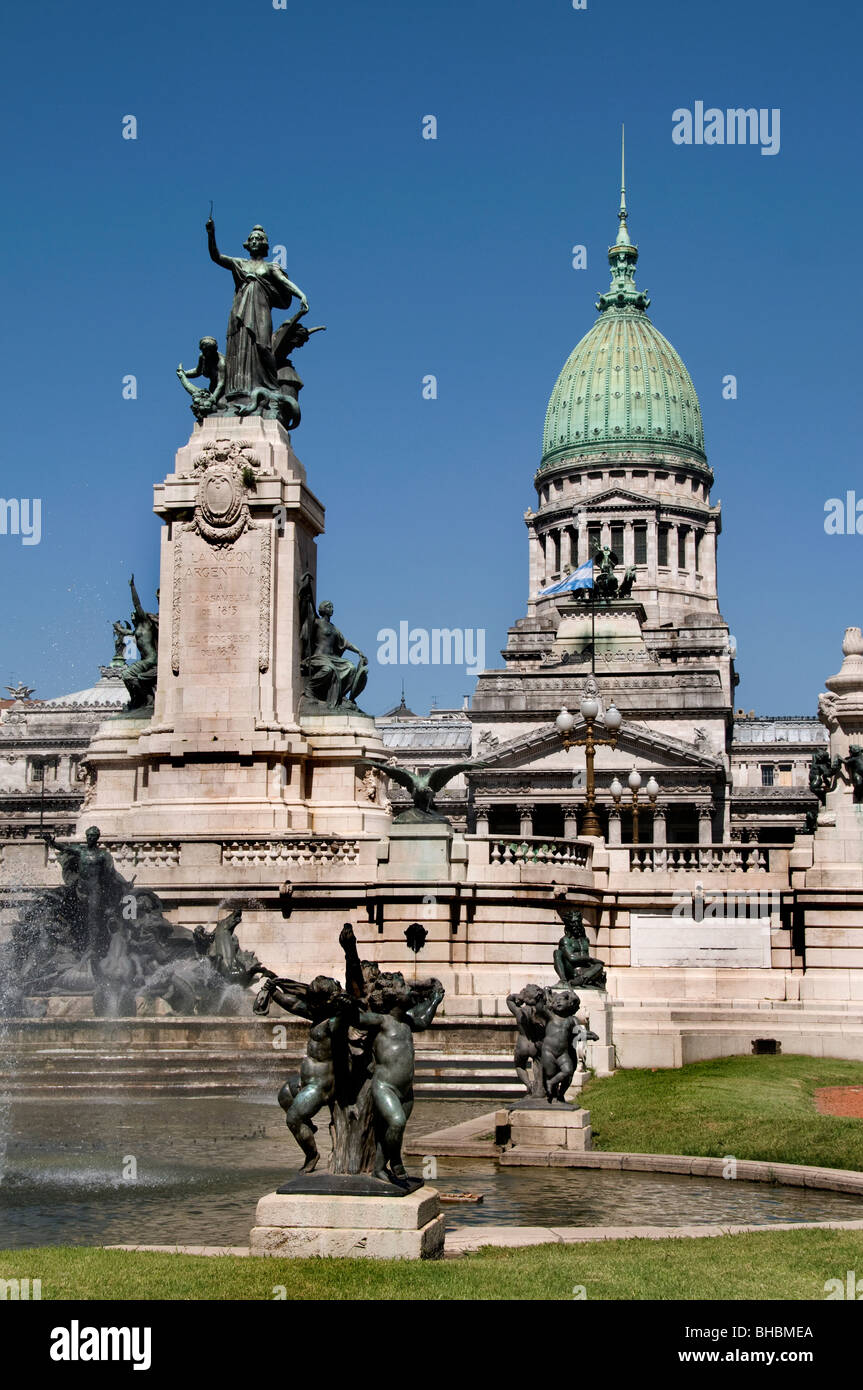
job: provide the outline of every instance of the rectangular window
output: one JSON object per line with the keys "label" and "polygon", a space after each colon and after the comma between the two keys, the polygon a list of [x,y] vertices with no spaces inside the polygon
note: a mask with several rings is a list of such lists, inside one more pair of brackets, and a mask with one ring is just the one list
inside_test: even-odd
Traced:
{"label": "rectangular window", "polygon": [[647,529],[646,525],[636,525],[634,528],[634,562],[636,566],[641,565],[646,565],[647,561]]}
{"label": "rectangular window", "polygon": [[761,765],[761,783],[762,787],[774,787],[774,767],[771,765]]}
{"label": "rectangular window", "polygon": [[787,787],[793,786],[792,765],[778,765],[778,786]]}
{"label": "rectangular window", "polygon": [[601,544],[601,526],[598,524],[590,524],[588,527],[588,540],[589,558],[593,558],[600,548]]}
{"label": "rectangular window", "polygon": [[620,562],[622,562],[624,557],[624,528],[622,524],[612,524],[611,529],[611,549],[617,555]]}
{"label": "rectangular window", "polygon": [[658,529],[657,544],[657,557],[658,565],[667,567],[669,562],[668,558],[669,552],[669,527],[666,525],[660,525]]}
{"label": "rectangular window", "polygon": [[688,528],[684,527],[678,527],[677,536],[677,566],[679,570],[685,570],[687,567],[687,538]]}

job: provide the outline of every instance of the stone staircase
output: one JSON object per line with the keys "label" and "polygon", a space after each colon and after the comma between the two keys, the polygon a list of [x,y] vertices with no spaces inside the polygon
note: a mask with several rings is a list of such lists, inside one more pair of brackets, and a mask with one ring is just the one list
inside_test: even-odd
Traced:
{"label": "stone staircase", "polygon": [[[2,1089],[7,1094],[33,1097],[122,1095],[132,1098],[158,1094],[174,1095],[230,1096],[276,1092],[288,1075],[298,1069],[301,1058],[288,1052],[263,1054],[163,1049],[109,1054],[62,1050],[31,1051],[17,1058],[4,1057]],[[522,1094],[509,1058],[473,1055],[422,1054],[417,1057],[415,1092],[418,1098],[498,1101]]]}
{"label": "stone staircase", "polygon": [[[68,1021],[55,1020],[48,1023],[27,1023],[8,1033],[0,1050],[0,1088],[5,1094],[37,1098],[120,1095],[143,1098],[155,1094],[201,1096],[273,1095],[291,1073],[297,1071],[304,1052],[304,1029],[292,1024],[274,1047],[272,1029],[226,1021],[193,1021],[189,1027],[161,1020],[148,1027],[139,1022]],[[475,1026],[462,1038],[460,1028],[451,1028],[417,1038],[415,1089],[418,1098],[499,1101],[522,1094],[511,1061],[511,1028],[504,1026],[477,1038]],[[475,1052],[464,1042],[485,1044],[485,1050]]]}

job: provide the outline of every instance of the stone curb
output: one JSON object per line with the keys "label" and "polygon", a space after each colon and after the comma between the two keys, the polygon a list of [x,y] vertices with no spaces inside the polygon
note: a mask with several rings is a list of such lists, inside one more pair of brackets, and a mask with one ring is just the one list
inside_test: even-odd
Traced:
{"label": "stone curb", "polygon": [[[630,1171],[659,1172],[708,1177],[724,1177],[731,1158],[687,1155],[633,1153],[597,1150],[566,1151],[521,1147],[501,1149],[491,1140],[480,1142],[476,1137],[480,1132],[494,1130],[496,1110],[459,1125],[428,1133],[405,1144],[405,1151],[415,1155],[456,1156],[463,1154],[488,1157],[503,1166],[559,1166]],[[863,1195],[863,1171],[834,1169],[815,1165],[773,1163],[768,1161],[735,1159],[735,1179],[831,1190]]]}
{"label": "stone curb", "polygon": [[447,1232],[447,1257],[454,1257],[475,1252],[486,1246],[511,1248],[545,1244],[579,1244],[610,1240],[649,1239],[655,1240],[708,1238],[744,1234],[802,1230],[842,1230],[863,1231],[863,1220],[842,1222],[832,1221],[821,1222],[777,1223],[754,1225],[736,1224],[665,1227],[551,1227],[547,1228],[492,1226],[463,1228]]}
{"label": "stone curb", "polygon": [[[501,1166],[535,1166],[542,1165],[645,1172],[664,1172],[694,1176],[723,1178],[732,1159],[685,1155],[623,1153],[594,1150],[586,1152],[549,1152],[539,1149],[509,1149],[498,1153]],[[855,1170],[841,1170],[809,1165],[798,1165],[735,1159],[735,1180],[774,1183],[781,1185],[816,1188],[863,1195],[863,1172]]]}
{"label": "stone curb", "polygon": [[[580,1244],[611,1240],[646,1239],[651,1240],[713,1238],[723,1236],[805,1230],[836,1230],[863,1231],[863,1219],[853,1221],[796,1222],[761,1224],[696,1225],[667,1227],[654,1226],[580,1227],[479,1226],[446,1231],[446,1257],[451,1258],[478,1251],[484,1247],[517,1248],[547,1244]],[[101,1248],[130,1252],[181,1254],[210,1257],[227,1256],[249,1257],[249,1247],[143,1245],[109,1245]]]}

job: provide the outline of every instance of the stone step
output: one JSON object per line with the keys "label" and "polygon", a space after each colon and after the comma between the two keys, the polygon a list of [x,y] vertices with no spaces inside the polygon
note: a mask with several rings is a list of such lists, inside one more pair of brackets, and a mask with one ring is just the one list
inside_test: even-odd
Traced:
{"label": "stone step", "polygon": [[[77,1048],[73,1050],[42,1049],[5,1055],[3,1091],[15,1095],[94,1094],[121,1093],[135,1096],[154,1093],[175,1094],[228,1095],[253,1091],[268,1093],[299,1066],[303,1053],[292,1049],[277,1053],[270,1049],[249,1049],[240,1054],[202,1049],[136,1049],[106,1054],[95,1049]],[[522,1094],[508,1057],[478,1054],[426,1054],[417,1056],[415,1094],[426,1099],[504,1099]]]}

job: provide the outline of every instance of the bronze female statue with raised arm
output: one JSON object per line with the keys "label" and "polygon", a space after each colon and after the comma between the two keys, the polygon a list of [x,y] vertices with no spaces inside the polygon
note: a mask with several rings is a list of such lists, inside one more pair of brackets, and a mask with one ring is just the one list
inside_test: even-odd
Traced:
{"label": "bronze female statue with raised arm", "polygon": [[249,254],[247,258],[229,257],[218,250],[213,219],[209,218],[206,225],[210,258],[217,264],[230,271],[234,281],[235,291],[228,324],[225,354],[225,399],[238,405],[248,404],[256,391],[279,393],[279,381],[272,345],[273,332],[272,309],[289,309],[294,297],[299,299],[303,313],[308,311],[308,301],[300,289],[292,283],[279,265],[267,261],[269,246],[266,233],[259,224],[254,227],[244,245]]}

